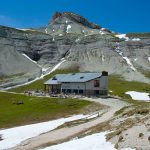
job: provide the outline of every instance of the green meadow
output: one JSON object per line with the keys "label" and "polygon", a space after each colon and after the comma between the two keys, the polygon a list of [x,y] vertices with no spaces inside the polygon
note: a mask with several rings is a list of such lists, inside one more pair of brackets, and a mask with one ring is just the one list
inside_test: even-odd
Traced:
{"label": "green meadow", "polygon": [[[110,75],[109,78],[109,91],[114,91],[111,93],[112,92],[108,93],[111,95],[118,96],[124,99],[125,100],[131,100],[131,98],[130,96],[125,94],[125,92],[129,91],[133,91],[146,92],[150,93],[150,84],[142,83],[143,82],[128,81],[124,80],[121,76],[114,75]],[[8,90],[11,92],[22,93],[26,90],[33,90],[40,89],[44,90],[44,86],[43,83],[56,74],[69,73],[75,73],[79,71],[75,69],[76,70],[67,69],[69,70],[58,70],[44,77],[44,78],[34,82],[34,83],[16,88]],[[150,75],[149,73],[145,73],[146,76],[149,77],[150,77]]]}
{"label": "green meadow", "polygon": [[141,104],[142,103],[146,103],[142,101],[138,101],[132,100],[130,96],[124,93],[128,91],[132,91],[145,92],[150,93],[150,84],[142,83],[143,82],[129,81],[124,80],[122,77],[115,75],[117,76],[113,75],[115,76],[109,76],[109,91],[113,91],[108,93],[111,95],[118,96],[122,98],[122,99],[127,101],[131,103]]}
{"label": "green meadow", "polygon": [[[77,114],[81,112],[83,108],[87,106],[92,104],[93,103],[87,101],[81,100],[66,99],[56,98],[36,97],[32,97],[26,96],[23,94],[18,94],[2,93],[1,91],[0,96],[0,128],[8,127],[32,123],[54,119],[66,116],[68,115]],[[150,105],[150,104],[143,101],[138,101],[132,100],[130,96],[126,94],[125,93],[125,92],[130,91],[138,91],[150,93],[150,84],[145,84],[147,83],[125,81],[122,77],[115,75],[110,75],[109,78],[109,91],[113,91],[108,93],[112,96],[117,96],[121,98],[121,100],[127,101],[128,102],[134,105],[145,106],[146,106]],[[44,89],[43,83],[56,74],[65,73],[75,73],[79,71],[77,69],[73,70],[70,69],[66,70],[58,70],[33,83],[23,86],[9,90],[9,92],[23,93],[26,90]],[[24,103],[22,104],[18,104],[14,102],[20,101]],[[149,77],[149,74],[146,75]]]}
{"label": "green meadow", "polygon": [[22,94],[13,94],[4,92],[0,92],[0,128],[4,128],[9,127],[21,125],[33,123],[50,120],[68,116],[75,114],[83,113],[82,110],[86,107],[92,105],[93,103],[88,101],[75,99],[65,99],[57,98],[37,97],[32,97],[26,96]]}

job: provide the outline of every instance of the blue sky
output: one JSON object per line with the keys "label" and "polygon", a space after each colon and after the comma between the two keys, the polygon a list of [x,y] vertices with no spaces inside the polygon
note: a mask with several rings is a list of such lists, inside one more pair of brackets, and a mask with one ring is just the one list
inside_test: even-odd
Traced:
{"label": "blue sky", "polygon": [[111,29],[111,30],[123,33],[130,32],[150,32],[150,0],[1,0],[0,5],[0,25],[4,25],[18,28],[37,27],[47,25],[51,17],[55,11],[59,11],[63,12],[66,11],[70,11],[81,15],[93,22],[98,24],[103,27]]}

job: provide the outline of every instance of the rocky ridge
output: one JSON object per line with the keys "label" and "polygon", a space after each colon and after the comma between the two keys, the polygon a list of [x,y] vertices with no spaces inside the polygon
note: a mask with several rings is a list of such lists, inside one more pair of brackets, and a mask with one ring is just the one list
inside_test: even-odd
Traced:
{"label": "rocky ridge", "polygon": [[[134,35],[136,37],[128,37],[126,35],[115,33],[107,29],[101,27],[95,24],[90,22],[86,19],[78,15],[68,12],[61,13],[57,12],[54,15],[46,28],[41,30],[29,29],[17,29],[1,26],[0,27],[0,71],[0,76],[8,76],[18,74],[23,74],[18,78],[20,79],[17,83],[13,80],[4,86],[2,87],[7,87],[12,82],[18,84],[33,79],[31,78],[39,77],[42,73],[42,68],[50,68],[57,64],[63,57],[66,61],[59,68],[66,68],[76,66],[78,66],[81,71],[100,71],[105,70],[112,74],[118,74],[123,76],[129,80],[136,80],[144,82],[149,82],[149,80],[145,78],[141,71],[150,72],[150,37],[143,34],[140,38]],[[26,57],[22,56],[22,53],[26,55],[32,60],[36,61],[36,63],[32,62]],[[7,58],[9,55],[9,59],[3,59],[6,54]],[[22,80],[23,77],[26,80]]]}

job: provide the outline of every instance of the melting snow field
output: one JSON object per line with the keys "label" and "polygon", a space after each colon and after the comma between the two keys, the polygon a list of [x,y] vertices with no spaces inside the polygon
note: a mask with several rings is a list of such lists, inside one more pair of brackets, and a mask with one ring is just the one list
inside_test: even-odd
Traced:
{"label": "melting snow field", "polygon": [[102,35],[106,34],[102,31],[98,32]]}
{"label": "melting snow field", "polygon": [[70,28],[71,30],[71,25],[68,25],[67,27],[67,31],[65,32],[69,33]]}
{"label": "melting snow field", "polygon": [[127,42],[129,39],[126,35],[127,34],[119,34],[115,35],[115,36],[121,39],[126,39]]}
{"label": "melting snow field", "polygon": [[25,54],[23,53],[22,55],[34,63],[37,64],[37,62],[33,60]]}
{"label": "melting snow field", "polygon": [[142,39],[138,38],[133,38],[132,41],[140,41]]}
{"label": "melting snow field", "polygon": [[46,35],[48,32],[47,31],[47,27],[45,30]]}
{"label": "melting snow field", "polygon": [[[87,136],[83,138],[77,139],[75,139],[71,141],[56,145],[42,149],[39,150],[117,150],[113,147],[115,146],[109,142],[107,142],[105,137],[106,133],[104,132],[100,133],[99,133]],[[134,149],[127,148],[125,149],[121,149],[124,150],[132,150]]]}
{"label": "melting snow field", "polygon": [[133,65],[129,59],[128,57],[123,57],[123,59],[125,59],[127,63],[133,71],[136,71],[135,67]]}
{"label": "melting snow field", "polygon": [[150,98],[149,93],[138,92],[134,91],[129,91],[125,93],[128,94],[132,97],[133,100],[139,100],[150,101]]}
{"label": "melting snow field", "polygon": [[74,121],[75,120],[82,119],[88,116],[86,115],[77,115],[67,118],[63,118],[56,120],[40,123],[28,125],[16,127],[8,129],[0,130],[0,135],[1,135],[3,140],[1,141],[0,142],[0,150],[2,150],[6,149],[11,148],[19,144],[23,141],[33,137],[37,136],[41,134],[52,130],[65,123],[66,122]]}

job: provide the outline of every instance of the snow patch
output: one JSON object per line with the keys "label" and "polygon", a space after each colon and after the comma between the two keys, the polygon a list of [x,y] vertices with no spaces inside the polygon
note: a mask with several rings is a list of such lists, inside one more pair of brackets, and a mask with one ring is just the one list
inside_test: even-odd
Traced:
{"label": "snow patch", "polygon": [[60,65],[66,61],[65,59],[61,59],[63,60],[60,62],[55,66],[53,68],[48,74],[52,73],[53,72],[58,69]]}
{"label": "snow patch", "polygon": [[47,31],[47,27],[45,30],[45,33],[49,33]]}
{"label": "snow patch", "polygon": [[22,55],[24,56],[32,62],[36,64],[38,65],[36,66],[39,66],[42,70],[42,68],[37,62],[33,60],[25,54],[23,53]]}
{"label": "snow patch", "polygon": [[121,56],[123,56],[123,52],[118,48],[117,47],[115,51]]}
{"label": "snow patch", "polygon": [[42,149],[40,150],[115,150],[114,146],[109,142],[107,142],[105,137],[106,133],[104,131],[103,133],[99,133],[87,136],[83,138],[77,139],[77,138],[71,141],[56,145],[52,146]]}
{"label": "snow patch", "polygon": [[102,54],[102,62],[104,62],[105,58],[104,54],[103,56]]}
{"label": "snow patch", "polygon": [[[49,71],[46,73],[41,75],[40,79],[41,79],[47,75],[53,72],[58,69],[60,65],[66,61],[63,57],[62,60]],[[47,70],[46,71],[50,69],[51,68],[47,68]]]}
{"label": "snow patch", "polygon": [[68,20],[66,20],[66,25],[68,22]]}
{"label": "snow patch", "polygon": [[55,31],[53,28],[53,33]]}
{"label": "snow patch", "polygon": [[106,34],[102,31],[98,32],[102,35]]}
{"label": "snow patch", "polygon": [[82,30],[82,33],[85,33],[85,30]]}
{"label": "snow patch", "polygon": [[81,40],[79,38],[75,40],[75,42],[79,42]]}
{"label": "snow patch", "polygon": [[67,27],[67,31],[65,32],[69,33],[70,28],[71,30],[71,25],[68,25]]}
{"label": "snow patch", "polygon": [[89,116],[85,119],[91,119],[95,118],[99,116],[99,113],[95,113],[97,114],[94,114],[90,116]]}
{"label": "snow patch", "polygon": [[36,30],[30,29],[26,29],[16,28],[17,30],[26,31],[38,31]]}
{"label": "snow patch", "polygon": [[48,68],[42,68],[42,72],[46,72]]}
{"label": "snow patch", "polygon": [[127,34],[119,34],[115,35],[115,36],[121,39],[125,39],[127,41],[130,39],[125,35]]}
{"label": "snow patch", "polygon": [[129,91],[124,94],[127,94],[131,96],[133,100],[139,100],[150,101],[150,98],[149,93],[139,92],[133,91]]}
{"label": "snow patch", "polygon": [[127,63],[133,71],[136,71],[136,69],[130,61],[128,57],[123,57],[123,59],[125,59]]}
{"label": "snow patch", "polygon": [[123,56],[123,53],[120,48],[120,44],[117,42],[116,41],[117,47],[116,45],[115,51],[121,56]]}
{"label": "snow patch", "polygon": [[63,36],[63,34],[59,34],[59,36]]}
{"label": "snow patch", "polygon": [[134,61],[137,61],[137,58],[135,58]]}
{"label": "snow patch", "polygon": [[[93,134],[79,139],[77,138],[74,139],[70,141],[60,144],[52,146],[42,149],[39,150],[117,150],[114,147],[114,145],[107,141],[106,142],[106,137],[105,137],[107,133],[106,132],[102,132],[102,133]],[[124,150],[132,150],[134,149],[127,148],[125,149],[121,149]]]}
{"label": "snow patch", "polygon": [[117,42],[116,41],[117,46],[116,46],[115,50],[121,57],[122,55],[122,57],[127,63],[133,71],[136,71],[136,69],[131,62],[128,57],[123,56],[123,52],[121,51],[120,44]]}
{"label": "snow patch", "polygon": [[138,38],[133,38],[132,41],[140,41],[142,39]]}
{"label": "snow patch", "polygon": [[150,57],[148,57],[148,61],[150,62]]}
{"label": "snow patch", "polygon": [[54,43],[55,39],[54,36],[52,40]]}
{"label": "snow patch", "polygon": [[106,28],[101,28],[101,32],[102,31],[106,30]]}
{"label": "snow patch", "polygon": [[23,53],[22,55],[34,63],[37,64],[37,62],[33,60],[25,54]]}
{"label": "snow patch", "polygon": [[16,127],[2,130],[0,130],[0,135],[2,135],[2,141],[0,141],[0,149],[6,149],[11,148],[17,145],[23,141],[28,139],[39,135],[46,132],[50,131],[67,122],[68,122],[85,118],[86,117],[88,116],[84,115],[80,114],[82,115],[78,115],[67,118],[63,118],[51,121],[39,123],[28,125]]}

